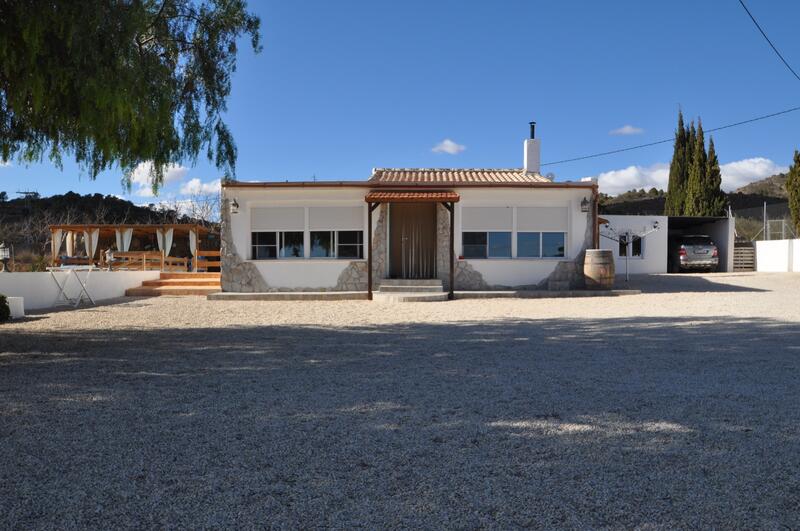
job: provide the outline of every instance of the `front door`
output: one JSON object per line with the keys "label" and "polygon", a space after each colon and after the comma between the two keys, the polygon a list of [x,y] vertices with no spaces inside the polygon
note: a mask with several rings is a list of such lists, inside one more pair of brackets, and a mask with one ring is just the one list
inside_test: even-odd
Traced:
{"label": "front door", "polygon": [[413,279],[436,278],[436,203],[390,203],[390,230],[389,242],[390,250],[390,278]]}

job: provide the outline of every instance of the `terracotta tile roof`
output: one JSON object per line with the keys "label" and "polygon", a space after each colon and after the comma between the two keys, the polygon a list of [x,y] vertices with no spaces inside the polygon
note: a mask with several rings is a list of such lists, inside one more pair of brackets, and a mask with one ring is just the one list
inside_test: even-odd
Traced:
{"label": "terracotta tile roof", "polygon": [[441,168],[375,168],[369,180],[370,183],[391,184],[413,184],[428,185],[433,184],[450,185],[483,183],[492,184],[527,183],[550,183],[550,180],[538,174],[527,173],[520,169],[463,169]]}
{"label": "terracotta tile roof", "polygon": [[456,192],[448,191],[371,191],[366,195],[365,200],[372,203],[381,202],[459,202],[460,196]]}

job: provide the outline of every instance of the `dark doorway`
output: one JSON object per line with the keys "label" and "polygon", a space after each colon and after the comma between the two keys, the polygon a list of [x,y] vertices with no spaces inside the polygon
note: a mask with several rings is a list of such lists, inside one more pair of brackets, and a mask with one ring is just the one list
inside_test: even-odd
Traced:
{"label": "dark doorway", "polygon": [[436,203],[391,203],[390,208],[390,233],[389,237],[390,257],[390,277],[404,279],[424,279],[436,278]]}

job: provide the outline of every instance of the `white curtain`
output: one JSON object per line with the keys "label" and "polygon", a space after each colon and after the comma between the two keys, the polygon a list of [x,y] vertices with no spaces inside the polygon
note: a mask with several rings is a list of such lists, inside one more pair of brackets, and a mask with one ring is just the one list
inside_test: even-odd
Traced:
{"label": "white curtain", "polygon": [[189,245],[191,256],[195,256],[197,252],[197,241],[198,239],[196,230],[189,230]]}
{"label": "white curtain", "polygon": [[58,255],[60,251],[63,241],[64,237],[64,233],[62,229],[58,229],[52,232],[51,250],[52,256],[55,259]]}
{"label": "white curtain", "polygon": [[125,252],[129,250],[132,237],[133,228],[127,228],[125,229],[115,229],[116,241],[116,246],[118,251]]}
{"label": "white curtain", "polygon": [[83,232],[84,236],[84,241],[86,253],[88,258],[94,258],[95,253],[97,248],[99,237],[99,229],[95,229],[91,230],[86,230]]}
{"label": "white curtain", "polygon": [[66,250],[67,256],[72,257],[76,254],[74,252],[75,240],[75,233],[72,231],[68,231],[66,237]]}
{"label": "white curtain", "polygon": [[163,251],[165,256],[169,256],[171,250],[173,238],[174,229],[170,228],[165,230],[161,229],[157,229],[157,241],[159,250]]}

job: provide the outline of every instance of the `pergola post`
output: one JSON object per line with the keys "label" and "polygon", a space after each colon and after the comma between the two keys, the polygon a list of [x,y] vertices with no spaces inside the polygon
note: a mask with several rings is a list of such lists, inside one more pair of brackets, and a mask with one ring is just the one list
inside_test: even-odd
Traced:
{"label": "pergola post", "polygon": [[448,300],[454,300],[455,271],[454,230],[454,220],[455,202],[442,202],[441,204],[448,210],[450,223],[449,238],[449,287]]}
{"label": "pergola post", "polygon": [[455,261],[454,238],[454,221],[455,203],[451,202],[449,210],[450,218],[449,250],[450,260],[450,267],[449,300],[454,300],[455,272]]}
{"label": "pergola post", "polygon": [[367,260],[367,265],[368,269],[367,273],[368,279],[368,300],[373,300],[373,265],[372,222],[372,213],[381,203],[371,203],[367,202],[368,210],[368,218],[367,253],[368,251]]}

